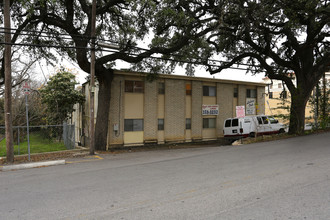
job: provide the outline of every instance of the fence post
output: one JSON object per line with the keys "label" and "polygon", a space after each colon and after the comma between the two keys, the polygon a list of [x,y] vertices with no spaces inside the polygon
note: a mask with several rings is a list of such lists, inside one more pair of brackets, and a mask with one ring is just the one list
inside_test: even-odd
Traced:
{"label": "fence post", "polygon": [[20,155],[20,148],[19,143],[20,145],[20,138],[19,140],[20,135],[19,131],[19,127],[17,128],[18,130],[17,134],[18,136],[18,143],[17,141],[18,147],[18,155]]}

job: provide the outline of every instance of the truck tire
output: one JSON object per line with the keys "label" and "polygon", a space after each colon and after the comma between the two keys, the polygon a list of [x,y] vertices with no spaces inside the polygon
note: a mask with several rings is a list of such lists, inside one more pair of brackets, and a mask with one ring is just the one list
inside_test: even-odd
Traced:
{"label": "truck tire", "polygon": [[251,132],[249,135],[249,137],[255,137],[255,132]]}
{"label": "truck tire", "polygon": [[282,127],[279,131],[280,134],[285,133],[285,131]]}

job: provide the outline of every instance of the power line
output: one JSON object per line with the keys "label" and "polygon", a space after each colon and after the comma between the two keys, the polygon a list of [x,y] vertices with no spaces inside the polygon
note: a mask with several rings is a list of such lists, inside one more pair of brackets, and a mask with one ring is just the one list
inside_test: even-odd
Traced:
{"label": "power line", "polygon": [[[25,30],[23,31],[29,33],[29,32],[37,34],[51,34],[61,36],[70,36],[62,39],[73,40],[72,38],[73,36],[78,37],[82,39],[90,40],[92,38],[90,37],[82,34],[80,35],[74,35],[62,33],[55,32],[51,32],[47,31],[48,32],[40,31]],[[100,41],[109,42],[113,44],[122,45],[120,46],[125,46],[124,44],[117,41],[112,40],[108,39],[100,38],[96,38],[97,41]],[[150,51],[150,49],[147,49],[135,46],[131,46],[131,48],[143,51]],[[220,63],[231,63],[227,61],[213,60],[215,59],[208,59],[208,61]],[[241,63],[236,62],[235,64],[241,66],[246,66],[250,67],[252,65]],[[175,54],[170,54],[170,56],[177,57],[181,57],[181,55]],[[23,34],[21,35],[32,36],[37,36],[39,35],[27,34]],[[78,49],[86,49],[90,50],[90,48],[88,47],[82,47]],[[48,36],[42,35],[42,37],[50,38],[55,36]],[[74,49],[74,47],[63,47],[65,48],[69,48]],[[0,33],[5,33],[4,31],[2,32],[0,30]],[[9,29],[12,30],[19,30],[17,29]],[[0,27],[0,29],[6,29],[1,27]],[[112,52],[118,52],[116,51],[109,51]],[[54,47],[57,48],[62,48],[60,47]],[[99,48],[99,50],[103,50],[101,49]]]}
{"label": "power line", "polygon": [[[0,44],[4,45],[8,45],[27,46],[37,47],[42,48],[40,47],[54,48],[73,49],[85,49],[90,50],[93,48],[89,47],[83,47],[69,46],[49,45],[34,44],[30,44],[24,43],[26,44],[20,43],[6,43],[0,42]],[[169,61],[183,63],[198,65],[205,66],[203,63],[195,61],[180,60],[168,58],[159,57],[151,56],[144,59],[153,59]],[[245,71],[249,69],[245,68],[233,67],[228,67],[227,69],[245,70]],[[111,52],[118,52],[118,51],[106,49],[102,49],[98,48],[98,51]],[[208,66],[217,67],[221,67],[220,65],[210,64],[208,64]],[[134,53],[130,53],[131,56],[136,56],[136,58],[139,54]],[[216,62],[220,62],[222,61],[218,61]]]}
{"label": "power line", "polygon": [[[46,34],[50,35],[65,36],[69,36],[71,40],[72,37],[80,37],[80,38],[89,40],[92,38],[89,36],[87,36],[83,34],[71,34],[56,32],[47,31],[43,31],[25,30],[21,30],[13,28],[7,29],[3,27],[0,27],[0,31],[1,29],[3,30],[2,33],[6,33],[6,30],[8,33],[8,29],[9,30],[11,34],[15,34],[15,31],[26,32],[27,34],[22,34],[20,32],[20,35],[34,36],[38,36],[38,34]],[[50,37],[48,36],[43,36],[46,37]],[[31,33],[33,34],[29,34],[27,33]]]}
{"label": "power line", "polygon": [[[90,50],[93,48],[89,47],[79,47],[73,46],[51,45],[36,44],[20,43],[6,43],[0,42],[0,44],[6,45],[7,44],[21,46],[40,47],[38,48],[44,47],[51,48],[74,49],[83,49]],[[68,34],[63,34],[55,32],[47,32],[37,31],[25,30],[22,32],[27,32],[26,34],[21,34],[19,35],[33,36],[37,36],[36,33],[39,34],[57,34],[60,36],[70,36],[70,38],[64,38],[62,39],[72,40],[72,36]],[[202,63],[203,62],[182,60],[151,56],[147,58],[169,61],[198,65],[202,65],[204,66],[206,65]],[[116,50],[110,50],[100,47],[99,46],[98,51],[110,52],[114,53],[119,51]],[[141,48],[141,47],[132,46],[130,47],[137,50],[146,51],[150,51],[150,49]],[[219,63],[230,63],[227,61],[223,61],[211,59],[208,59],[208,61]],[[227,69],[248,70],[247,68],[234,67],[230,67]],[[79,36],[80,38],[89,40],[92,38],[82,35],[76,35],[74,36]],[[116,43],[116,44],[120,44],[120,43],[107,39],[101,39],[102,41]],[[169,54],[169,56],[180,58],[182,57],[181,55],[177,54]],[[253,65],[238,63],[234,63],[240,66],[246,66],[250,67]],[[208,64],[208,66],[217,67],[221,67],[221,65],[212,64]],[[52,36],[43,35],[41,36],[47,38],[51,38],[55,36]],[[134,53],[130,53],[130,55],[134,56],[138,56],[139,54]],[[0,29],[4,29],[5,31],[0,31],[0,33],[6,33],[5,28],[0,27]],[[34,33],[35,34],[28,34],[28,32]],[[192,59],[198,60],[198,58],[194,58]],[[17,29],[9,29],[12,30],[19,30]],[[100,40],[100,38],[97,39]]]}

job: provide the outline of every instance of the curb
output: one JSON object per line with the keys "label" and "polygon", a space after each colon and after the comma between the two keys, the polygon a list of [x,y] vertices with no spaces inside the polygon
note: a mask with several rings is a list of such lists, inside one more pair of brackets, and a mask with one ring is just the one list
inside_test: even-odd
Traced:
{"label": "curb", "polygon": [[57,160],[55,161],[47,161],[41,162],[29,163],[23,164],[9,165],[0,167],[0,171],[7,171],[16,170],[25,169],[41,167],[51,166],[58,165],[63,165],[65,164],[65,160]]}

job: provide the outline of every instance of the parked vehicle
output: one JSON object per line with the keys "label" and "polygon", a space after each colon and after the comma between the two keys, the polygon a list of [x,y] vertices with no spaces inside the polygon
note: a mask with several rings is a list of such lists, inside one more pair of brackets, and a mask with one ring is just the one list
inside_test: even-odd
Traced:
{"label": "parked vehicle", "polygon": [[224,121],[224,125],[223,130],[225,138],[232,139],[236,140],[243,137],[253,137],[261,135],[265,135],[276,134],[285,132],[285,126],[277,121],[273,116],[260,115],[256,115],[254,116],[247,116],[240,118],[229,118]]}

